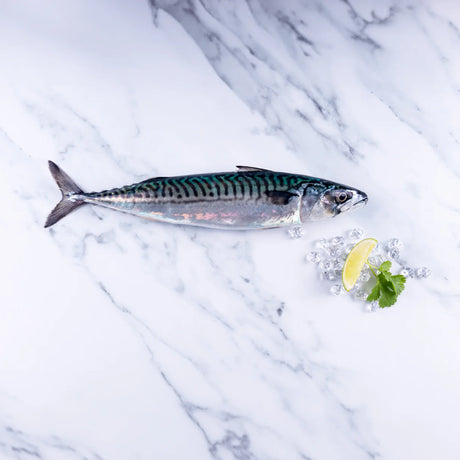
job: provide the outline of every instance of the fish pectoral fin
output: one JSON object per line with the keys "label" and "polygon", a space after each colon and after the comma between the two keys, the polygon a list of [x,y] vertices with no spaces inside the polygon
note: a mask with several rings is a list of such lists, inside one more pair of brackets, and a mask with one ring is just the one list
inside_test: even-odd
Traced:
{"label": "fish pectoral fin", "polygon": [[255,167],[238,165],[236,167],[239,173],[240,172],[258,172],[256,171],[264,172],[262,171],[268,172],[272,172],[272,170]]}
{"label": "fish pectoral fin", "polygon": [[279,205],[287,205],[292,198],[296,196],[300,196],[296,193],[288,191],[279,191],[273,190],[275,191],[266,191],[265,193],[269,199],[272,204]]}

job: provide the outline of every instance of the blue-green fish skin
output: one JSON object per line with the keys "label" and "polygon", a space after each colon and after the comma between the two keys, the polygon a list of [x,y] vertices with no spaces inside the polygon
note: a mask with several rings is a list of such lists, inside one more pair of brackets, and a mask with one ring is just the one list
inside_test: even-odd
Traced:
{"label": "blue-green fish skin", "polygon": [[153,220],[178,224],[224,229],[234,229],[245,230],[297,225],[307,222],[329,218],[366,203],[367,195],[357,189],[323,179],[302,175],[272,171],[258,168],[239,166],[235,172],[215,173],[170,177],[158,177],[123,187],[97,192],[85,193],[74,183],[72,179],[53,162],[49,162],[50,170],[62,193],[62,199],[48,217],[45,227],[49,227],[82,204],[91,204],[121,211]]}

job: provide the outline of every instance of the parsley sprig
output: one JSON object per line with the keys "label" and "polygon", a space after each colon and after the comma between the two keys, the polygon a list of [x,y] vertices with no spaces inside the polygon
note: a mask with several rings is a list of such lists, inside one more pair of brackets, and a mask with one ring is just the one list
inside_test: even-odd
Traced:
{"label": "parsley sprig", "polygon": [[406,280],[406,277],[402,275],[392,275],[390,271],[391,265],[392,265],[390,261],[385,261],[378,268],[366,262],[376,279],[376,284],[368,296],[366,300],[370,302],[378,300],[380,308],[389,307],[395,304],[398,297],[404,289]]}

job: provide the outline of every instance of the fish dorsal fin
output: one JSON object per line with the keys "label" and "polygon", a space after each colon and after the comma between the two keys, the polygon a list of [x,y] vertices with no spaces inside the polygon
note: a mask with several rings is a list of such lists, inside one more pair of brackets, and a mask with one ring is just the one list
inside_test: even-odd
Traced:
{"label": "fish dorsal fin", "polygon": [[237,165],[236,167],[239,173],[240,172],[255,172],[259,171],[272,172],[271,170],[267,169],[249,166]]}

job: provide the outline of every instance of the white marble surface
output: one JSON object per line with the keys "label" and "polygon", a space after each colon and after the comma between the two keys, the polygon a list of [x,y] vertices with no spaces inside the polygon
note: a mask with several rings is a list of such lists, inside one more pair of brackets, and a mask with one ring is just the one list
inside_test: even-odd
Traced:
{"label": "white marble surface", "polygon": [[[458,415],[460,411],[460,200],[460,5],[454,1],[236,1],[125,1],[55,0],[22,2],[3,0],[0,5],[0,180],[1,197],[0,446],[0,459],[290,459],[459,459]],[[370,203],[352,214],[305,227],[305,238],[290,241],[284,230],[253,232],[223,232],[161,225],[103,209],[82,208],[51,229],[43,230],[44,219],[60,197],[47,169],[48,158],[58,162],[83,188],[96,190],[131,183],[152,176],[226,170],[244,164],[326,177],[367,191]],[[367,314],[351,297],[331,297],[303,257],[314,238],[334,236],[356,225],[381,241],[395,235],[406,241],[405,256],[415,265],[429,265],[434,275],[424,282],[410,281],[397,306]]]}

